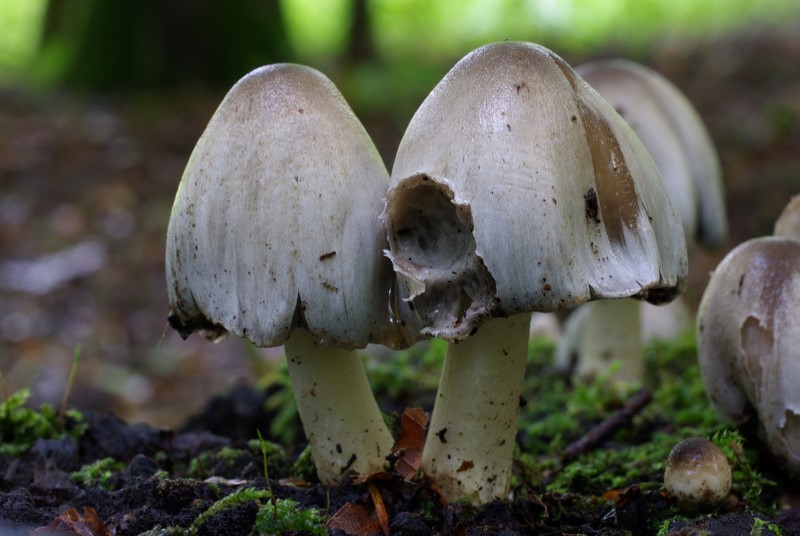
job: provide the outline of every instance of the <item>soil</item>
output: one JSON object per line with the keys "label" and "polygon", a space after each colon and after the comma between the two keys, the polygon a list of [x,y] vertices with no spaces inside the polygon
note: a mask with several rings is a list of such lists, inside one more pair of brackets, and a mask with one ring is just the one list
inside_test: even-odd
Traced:
{"label": "soil", "polygon": [[[161,117],[151,132],[147,109],[129,110],[110,102],[87,110],[71,101],[51,100],[45,107],[38,99],[4,94],[0,161],[11,182],[0,200],[3,277],[10,273],[11,260],[36,257],[88,238],[101,245],[102,273],[90,284],[80,273],[50,289],[14,287],[8,278],[0,280],[0,371],[12,370],[10,388],[33,386],[35,404],[60,397],[72,349],[82,341],[89,363],[71,399],[83,413],[87,430],[77,439],[41,439],[22,457],[0,456],[0,534],[167,534],[169,527],[188,527],[221,498],[241,488],[267,489],[260,449],[252,445],[253,429],[266,430],[274,416],[264,410],[265,392],[232,384],[240,379],[251,382],[256,374],[246,371],[248,349],[229,345],[206,351],[205,341],[183,342],[171,334],[154,346],[152,334],[164,331],[163,236],[177,176],[214,105],[208,101],[186,103],[181,111],[194,110],[188,122],[177,112]],[[666,75],[685,91],[709,125],[723,161],[731,223],[730,247],[748,238],[770,233],[775,218],[790,196],[800,192],[800,34],[752,34],[687,48],[668,42],[642,60]],[[521,492],[513,499],[476,508],[460,503],[444,504],[427,482],[407,482],[394,473],[336,488],[321,487],[310,474],[297,474],[294,463],[302,451],[302,440],[291,445],[284,461],[270,469],[271,488],[277,498],[290,498],[342,522],[327,526],[330,534],[384,534],[377,520],[383,502],[391,535],[652,534],[652,521],[673,507],[661,491],[632,484],[602,499],[584,496],[579,488],[564,494]],[[670,534],[754,534],[754,518],[775,522],[785,534],[800,534],[800,509],[791,499],[771,518],[755,513],[740,499],[735,498],[712,516],[696,515],[670,525]],[[196,532],[203,534],[250,534],[259,508],[253,501],[214,514]],[[125,465],[102,486],[80,484],[69,477],[83,466],[109,457]],[[700,253],[692,268],[694,300],[698,299],[708,274],[725,252]],[[397,127],[386,127],[376,138],[388,162],[396,144]],[[89,124],[110,135],[68,142],[70,132]],[[209,402],[203,412],[196,393],[230,392]],[[768,467],[779,483],[772,493],[798,488]],[[182,363],[165,370],[166,354],[182,354]],[[592,448],[624,449],[626,445],[605,441]],[[381,126],[381,117],[366,117],[368,131]],[[383,400],[383,407],[404,408],[407,401]],[[657,482],[661,475],[642,475],[640,482]],[[115,384],[117,370],[125,370],[124,381]],[[225,449],[237,448],[234,455],[221,455]]]}
{"label": "soil", "polygon": [[[252,446],[250,429],[264,424],[264,393],[242,385],[227,397],[214,399],[203,414],[192,419],[181,431],[168,431],[143,424],[127,424],[112,414],[88,412],[82,417],[87,429],[78,439],[41,439],[22,457],[0,456],[0,535],[54,534],[108,535],[175,534],[176,526],[186,529],[218,500],[244,487],[268,491],[259,449]],[[388,516],[387,529],[396,536],[499,534],[505,536],[534,534],[635,535],[654,534],[653,518],[665,516],[673,506],[660,489],[643,490],[635,483],[602,499],[583,496],[579,490],[563,494],[521,492],[513,501],[497,501],[476,509],[463,503],[444,503],[426,481],[407,482],[395,473],[374,475],[366,481],[330,489],[295,475],[289,463],[271,466],[271,491],[277,498],[295,500],[301,508],[314,508],[328,514],[329,535],[383,535],[378,519],[376,491]],[[788,509],[772,520],[752,513],[743,502],[732,496],[729,502],[712,516],[700,515],[671,523],[669,535],[753,535],[754,518],[775,523],[785,535],[800,534],[800,507]],[[199,534],[250,535],[256,520],[258,504],[251,501],[213,514],[195,533]],[[70,474],[104,457],[120,461],[122,468],[101,485],[89,485],[70,479]],[[220,456],[224,448],[237,449],[232,456]],[[600,444],[598,448],[624,448],[624,445]],[[203,459],[206,464],[200,471],[192,462]],[[659,475],[642,475],[643,480],[658,480]],[[289,530],[281,534],[306,534]],[[768,528],[759,534],[775,534]],[[300,450],[289,456],[293,462]]]}

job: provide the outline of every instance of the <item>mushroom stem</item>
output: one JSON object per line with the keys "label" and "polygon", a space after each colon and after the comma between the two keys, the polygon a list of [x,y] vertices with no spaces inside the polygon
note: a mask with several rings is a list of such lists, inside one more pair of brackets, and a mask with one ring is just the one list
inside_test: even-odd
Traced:
{"label": "mushroom stem", "polygon": [[507,495],[524,377],[531,313],[523,313],[508,317],[488,320],[475,334],[460,342],[449,346],[444,364],[432,417],[422,455],[421,470],[436,482],[446,499],[452,501],[465,497],[474,504],[485,503]]}
{"label": "mushroom stem", "polygon": [[360,356],[357,351],[322,346],[306,329],[295,328],[285,343],[284,348],[297,407],[314,460],[320,482],[331,487],[340,484],[349,473],[366,474],[381,471],[393,444],[392,436],[383,419],[370,387]]}
{"label": "mushroom stem", "polygon": [[[581,377],[590,377],[608,373],[608,379],[616,384],[621,384],[641,382],[644,376],[643,353],[641,337],[641,321],[640,316],[641,302],[632,298],[600,300],[583,305],[590,308],[590,312],[585,319],[585,325],[579,345],[579,353],[582,357],[579,361],[576,372]],[[610,368],[616,364],[615,369]]]}

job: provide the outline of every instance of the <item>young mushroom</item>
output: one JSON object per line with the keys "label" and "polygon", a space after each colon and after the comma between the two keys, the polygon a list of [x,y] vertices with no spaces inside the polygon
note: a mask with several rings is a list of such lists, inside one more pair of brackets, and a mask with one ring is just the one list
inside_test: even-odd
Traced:
{"label": "young mushroom", "polygon": [[800,364],[797,358],[797,349],[800,344],[800,316],[797,311],[800,300],[800,240],[790,235],[755,238],[741,244],[728,253],[712,274],[699,308],[697,333],[699,366],[709,399],[721,419],[726,423],[740,424],[751,418],[757,419],[765,442],[778,461],[794,476],[800,476]]}
{"label": "young mushroom", "polygon": [[[594,61],[577,67],[576,71],[602,96],[606,99],[639,136],[660,170],[671,199],[680,216],[690,255],[698,242],[708,248],[719,248],[727,241],[728,225],[724,200],[720,163],[712,141],[699,115],[685,95],[667,79],[652,69],[627,60],[613,59]],[[558,352],[560,363],[577,358],[576,374],[585,377],[608,372],[610,363],[616,360],[621,366],[611,375],[615,380],[625,382],[643,379],[642,340],[649,338],[671,338],[689,329],[692,324],[691,314],[681,298],[666,305],[656,306],[631,300],[620,303],[598,301],[582,306],[590,311],[568,320]],[[629,326],[628,330],[617,327],[624,322]]]}
{"label": "young mushroom", "polygon": [[708,511],[720,506],[730,494],[732,482],[732,471],[727,459],[721,449],[706,438],[698,437],[690,437],[679,442],[669,453],[664,474],[664,485],[668,495],[675,499],[680,509],[687,512]]}
{"label": "young mushroom", "polygon": [[634,296],[656,302],[668,301],[684,289],[687,265],[683,233],[653,161],[637,137],[605,101],[553,52],[532,43],[504,42],[480,47],[458,62],[428,96],[410,122],[397,152],[383,216],[401,297],[412,305],[425,334],[450,341],[421,463],[422,471],[435,480],[447,499],[467,498],[474,503],[484,503],[507,494],[525,364],[531,311],[555,311],[595,299]]}
{"label": "young mushroom", "polygon": [[381,469],[394,443],[370,389],[357,348],[374,341],[397,347],[407,343],[398,323],[389,318],[388,295],[393,275],[381,252],[385,243],[379,215],[389,176],[370,138],[332,82],[310,67],[281,63],[256,69],[237,82],[221,103],[195,147],[178,188],[168,228],[166,262],[171,324],[185,337],[196,331],[213,340],[229,332],[248,339],[260,347],[284,346],[298,409],[322,484],[339,484],[350,472],[367,473]]}

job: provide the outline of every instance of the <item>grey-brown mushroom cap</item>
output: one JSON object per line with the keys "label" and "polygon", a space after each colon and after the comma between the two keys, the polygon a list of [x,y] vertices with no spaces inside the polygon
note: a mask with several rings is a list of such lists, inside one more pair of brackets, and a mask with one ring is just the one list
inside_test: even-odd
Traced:
{"label": "grey-brown mushroom cap", "polygon": [[623,59],[607,59],[593,61],[576,67],[576,71],[615,108],[639,136],[652,155],[661,172],[671,196],[684,224],[688,242],[696,240],[709,247],[721,247],[728,239],[728,226],[723,189],[721,168],[714,144],[699,114],[683,93],[661,74],[645,66]]}
{"label": "grey-brown mushroom cap", "polygon": [[313,68],[290,64],[277,64],[260,68],[243,77],[227,94],[196,145],[184,173],[174,203],[168,229],[166,263],[172,323],[185,336],[196,329],[213,338],[226,331],[248,338],[259,347],[281,345],[295,326],[301,325],[325,342],[345,347],[362,347],[371,342],[404,347],[408,342],[390,317],[388,303],[392,276],[391,266],[381,253],[386,241],[379,217],[389,176],[374,144],[333,83]]}
{"label": "grey-brown mushroom cap", "polygon": [[700,370],[710,401],[720,416],[727,422],[743,422],[754,411],[763,428],[768,445],[777,458],[795,474],[800,474],[800,365],[797,359],[797,349],[800,342],[800,322],[798,314],[800,299],[800,241],[778,237],[764,237],[747,241],[733,249],[716,268],[703,295],[698,314],[698,357]]}
{"label": "grey-brown mushroom cap", "polygon": [[700,437],[689,437],[674,446],[670,452],[665,466],[664,483],[668,494],[677,500],[680,507],[685,511],[710,510],[722,504],[730,493],[732,480],[731,468],[722,450],[708,439]]}
{"label": "grey-brown mushroom cap", "polygon": [[[396,272],[422,280],[429,266],[414,265],[402,251],[405,238],[397,201],[406,192],[431,180],[461,213],[457,233],[473,231],[475,253],[491,276],[486,288],[489,298],[468,297],[474,303],[482,301],[492,314],[502,316],[524,311],[550,311],[572,307],[595,298],[636,296],[657,302],[668,301],[685,289],[687,265],[685,240],[679,219],[653,161],[639,139],[612,108],[558,56],[543,47],[528,43],[502,42],[481,47],[461,60],[430,93],[411,121],[400,144],[392,172],[392,183],[383,215]],[[411,284],[410,294],[421,294]]]}

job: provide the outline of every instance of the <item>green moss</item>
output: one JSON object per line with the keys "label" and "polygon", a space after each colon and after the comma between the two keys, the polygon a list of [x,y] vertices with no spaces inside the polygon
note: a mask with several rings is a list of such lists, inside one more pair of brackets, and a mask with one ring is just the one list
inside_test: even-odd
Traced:
{"label": "green moss", "polygon": [[310,447],[306,446],[297,458],[292,468],[292,476],[308,481],[316,481],[316,469]]}
{"label": "green moss", "polygon": [[780,527],[774,523],[762,519],[757,517],[754,517],[753,525],[750,532],[750,536],[765,536],[769,535],[776,536],[783,536],[783,533]]}
{"label": "green moss", "polygon": [[197,534],[201,527],[213,517],[226,510],[250,503],[255,503],[259,506],[255,523],[251,534],[258,535],[276,535],[288,532],[299,532],[322,536],[326,533],[323,524],[321,516],[317,510],[301,508],[297,502],[286,499],[279,499],[273,504],[270,499],[270,492],[250,487],[240,489],[217,501],[194,520],[187,533],[191,535]]}
{"label": "green moss", "polygon": [[599,449],[591,451],[564,467],[546,487],[547,491],[562,494],[577,490],[589,495],[602,495],[608,491],[625,488],[635,484],[645,489],[660,486],[666,457],[674,444],[674,440],[665,434],[657,434],[649,441],[640,445],[614,449]]}
{"label": "green moss", "polygon": [[112,490],[113,488],[110,481],[113,475],[122,471],[125,469],[125,464],[109,457],[100,459],[90,464],[84,465],[77,471],[71,473],[70,479],[80,484],[84,487],[90,487],[97,486],[107,490]]}
{"label": "green moss", "polygon": [[720,447],[732,466],[732,491],[743,499],[746,504],[754,511],[769,515],[774,515],[776,511],[776,505],[769,502],[765,502],[763,498],[763,492],[766,487],[775,486],[777,483],[765,477],[755,468],[756,456],[755,449],[746,447],[745,439],[738,431],[728,428],[723,428],[710,437],[711,441]]}
{"label": "green moss", "polygon": [[[226,446],[216,450],[202,452],[187,462],[184,472],[187,476],[192,478],[205,479],[211,476],[222,474],[229,474],[257,460],[261,461],[262,456],[261,445],[258,439],[249,440],[246,448],[235,448]],[[267,460],[271,469],[275,469],[275,477],[280,478],[288,475],[289,468],[286,451],[282,446],[274,442],[264,441],[264,447]]]}
{"label": "green moss", "polygon": [[188,529],[188,533],[194,535],[209,520],[214,516],[228,509],[252,502],[261,502],[269,499],[269,492],[252,488],[242,488],[224,497],[213,504],[196,518]]}
{"label": "green moss", "polygon": [[[655,341],[649,344],[645,351],[646,371],[646,384],[653,390],[654,400],[647,409],[646,415],[652,419],[666,419],[676,426],[689,427],[707,431],[718,427],[718,419],[708,402],[696,358],[696,344],[692,330],[673,341]],[[694,435],[708,435],[701,433]]]}
{"label": "green moss", "polygon": [[[775,484],[755,469],[755,448],[748,446],[739,432],[720,425],[708,401],[696,361],[696,351],[693,333],[689,332],[673,341],[656,341],[647,346],[645,356],[647,373],[645,383],[653,399],[633,417],[632,421],[571,462],[564,464],[561,457],[567,445],[585,436],[592,427],[606,419],[625,404],[632,394],[632,389],[613,387],[602,381],[591,382],[571,381],[556,374],[551,369],[552,349],[540,344],[532,346],[525,386],[525,398],[530,402],[522,409],[520,423],[520,448],[515,457],[515,489],[564,495],[580,492],[582,500],[578,508],[591,509],[608,491],[625,489],[635,486],[644,491],[662,489],[666,458],[676,443],[689,436],[708,437],[723,449],[733,468],[733,491],[753,510],[767,514],[774,512],[764,491]],[[653,512],[653,530],[662,532],[679,517],[675,508]]]}
{"label": "green moss", "polygon": [[316,509],[303,509],[297,502],[287,499],[278,499],[275,505],[269,504],[262,505],[259,509],[251,535],[276,535],[288,532],[299,532],[312,535],[323,536],[327,533],[324,527],[321,515]]}
{"label": "green moss", "polygon": [[86,425],[80,412],[73,410],[66,411],[64,419],[60,419],[53,406],[44,403],[38,411],[25,406],[31,394],[29,389],[21,389],[8,397],[0,403],[0,455],[20,456],[29,450],[38,439],[55,439],[65,437],[77,438],[85,432]]}
{"label": "green moss", "polygon": [[421,392],[427,391],[434,392],[437,388],[441,369],[448,345],[445,341],[435,339],[420,343],[406,350],[399,351],[392,355],[390,359],[372,359],[367,361],[367,373],[372,387],[377,396],[397,401],[412,399]]}
{"label": "green moss", "polygon": [[299,418],[296,404],[293,393],[286,360],[282,359],[261,375],[258,381],[258,386],[265,389],[268,387],[272,389],[272,393],[268,396],[264,403],[264,410],[273,415],[269,430],[269,436],[276,439],[285,445],[294,445],[300,437],[300,429],[295,424]]}

